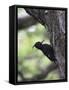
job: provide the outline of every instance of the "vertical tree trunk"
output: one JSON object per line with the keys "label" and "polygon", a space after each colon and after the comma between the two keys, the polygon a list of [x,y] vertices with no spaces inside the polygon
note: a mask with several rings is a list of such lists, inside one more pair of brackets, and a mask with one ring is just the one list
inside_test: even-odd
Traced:
{"label": "vertical tree trunk", "polygon": [[65,10],[52,10],[38,9],[31,9],[27,8],[25,9],[27,13],[28,13],[32,16],[39,22],[46,27],[47,25],[48,29],[48,33],[50,38],[50,42],[54,50],[56,59],[57,59],[57,62],[56,63],[58,64],[58,68],[60,73],[60,77],[61,79],[65,79]]}

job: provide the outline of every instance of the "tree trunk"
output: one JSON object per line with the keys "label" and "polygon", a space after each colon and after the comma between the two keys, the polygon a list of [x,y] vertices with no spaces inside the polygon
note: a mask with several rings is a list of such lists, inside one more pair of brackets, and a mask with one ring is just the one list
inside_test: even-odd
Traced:
{"label": "tree trunk", "polygon": [[58,64],[58,68],[60,72],[60,77],[61,79],[65,79],[65,17],[66,13],[65,15],[65,9],[63,10],[51,10],[39,9],[35,9],[25,8],[26,12],[30,14],[32,16],[39,22],[43,25],[46,27],[44,28],[48,27],[48,32],[50,39],[51,46],[53,47],[55,54],[55,56],[57,60],[56,64],[57,63]]}

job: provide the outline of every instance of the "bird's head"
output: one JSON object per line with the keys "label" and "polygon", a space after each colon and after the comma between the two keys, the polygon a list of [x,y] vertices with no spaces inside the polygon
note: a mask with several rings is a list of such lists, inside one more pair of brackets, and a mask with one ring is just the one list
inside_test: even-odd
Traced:
{"label": "bird's head", "polygon": [[44,40],[40,42],[37,42],[32,46],[38,48],[39,50],[42,46],[43,41],[44,43]]}

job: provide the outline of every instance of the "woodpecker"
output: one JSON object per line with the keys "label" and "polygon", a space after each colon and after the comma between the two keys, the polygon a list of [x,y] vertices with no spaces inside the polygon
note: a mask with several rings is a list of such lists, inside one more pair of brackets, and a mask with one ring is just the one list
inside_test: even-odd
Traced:
{"label": "woodpecker", "polygon": [[43,54],[49,58],[49,59],[55,63],[56,61],[55,54],[54,56],[54,51],[52,46],[48,44],[43,44],[44,40],[41,42],[36,42],[33,47],[35,47],[43,52]]}

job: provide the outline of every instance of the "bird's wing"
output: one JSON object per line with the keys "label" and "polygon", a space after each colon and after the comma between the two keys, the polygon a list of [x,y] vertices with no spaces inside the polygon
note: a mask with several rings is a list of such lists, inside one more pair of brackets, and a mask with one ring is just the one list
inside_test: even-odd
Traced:
{"label": "bird's wing", "polygon": [[48,58],[52,60],[53,59],[55,59],[54,55],[54,51],[52,47],[51,46],[47,44],[43,44],[43,52]]}
{"label": "bird's wing", "polygon": [[43,44],[44,49],[49,50],[51,52],[53,52],[53,47],[52,49],[51,45],[45,44]]}

